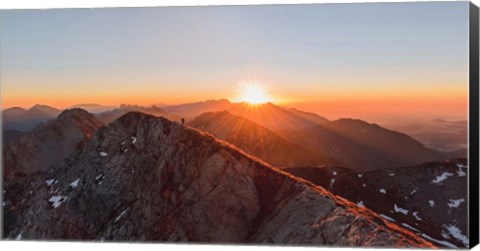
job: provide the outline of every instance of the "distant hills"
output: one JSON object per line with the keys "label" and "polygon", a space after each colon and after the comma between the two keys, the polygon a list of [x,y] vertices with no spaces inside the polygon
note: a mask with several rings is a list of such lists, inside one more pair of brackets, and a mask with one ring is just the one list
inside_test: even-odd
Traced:
{"label": "distant hills", "polygon": [[230,109],[234,104],[226,99],[221,99],[219,100],[210,100],[192,103],[183,104],[177,105],[164,106],[162,107],[166,112],[180,116],[186,119],[187,121],[193,119],[198,116],[206,112],[212,112],[225,111]]}
{"label": "distant hills", "polygon": [[26,132],[32,130],[36,126],[41,123],[43,123],[53,119],[61,113],[61,111],[55,108],[49,106],[41,105],[37,104],[27,110],[19,107],[14,107],[7,109],[2,112],[2,116],[3,130],[13,130],[17,131]]}
{"label": "distant hills", "polygon": [[122,104],[121,106],[112,110],[103,112],[95,115],[99,120],[106,124],[110,123],[129,112],[135,111],[144,113],[149,114],[155,116],[159,116],[167,118],[171,120],[180,122],[181,118],[179,116],[171,114],[167,112],[162,108],[154,106],[148,107],[139,106],[135,105],[128,105]]}
{"label": "distant hills", "polygon": [[85,110],[91,113],[95,114],[105,112],[112,110],[116,108],[115,106],[108,106],[97,104],[79,104],[72,106],[68,109],[76,108],[80,108]]}

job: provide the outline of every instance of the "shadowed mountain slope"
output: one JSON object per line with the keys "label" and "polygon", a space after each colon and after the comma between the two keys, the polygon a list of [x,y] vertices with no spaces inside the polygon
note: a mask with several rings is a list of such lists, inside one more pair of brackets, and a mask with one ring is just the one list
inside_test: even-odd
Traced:
{"label": "shadowed mountain slope", "polygon": [[371,124],[360,120],[346,119],[342,119],[336,121],[325,123],[319,126],[305,129],[304,130],[286,131],[282,134],[287,139],[313,151],[338,159],[348,167],[355,170],[363,171],[395,166],[403,166],[416,164],[430,161],[447,159],[444,155],[425,147],[420,143],[407,135],[383,128],[375,124]]}
{"label": "shadowed mountain slope", "polygon": [[257,157],[275,166],[288,166],[311,165],[334,164],[339,162],[333,159],[311,151],[304,148],[299,145],[292,143],[274,133],[270,130],[251,121],[241,117],[233,115],[226,111],[223,112],[209,113],[203,114],[191,121],[188,125],[198,129],[212,134],[218,138],[226,141],[234,145],[248,153]]}
{"label": "shadowed mountain slope", "polygon": [[285,130],[300,130],[317,126],[317,123],[306,118],[305,114],[300,112],[293,112],[288,110],[288,108],[283,108],[271,103],[257,105],[253,105],[244,102],[235,104],[227,111],[233,114],[247,119],[265,127],[279,134]]}
{"label": "shadowed mountain slope", "polygon": [[329,120],[315,113],[307,112],[302,111],[295,108],[291,108],[287,110],[289,111],[296,115],[304,118],[319,125],[329,122]]}

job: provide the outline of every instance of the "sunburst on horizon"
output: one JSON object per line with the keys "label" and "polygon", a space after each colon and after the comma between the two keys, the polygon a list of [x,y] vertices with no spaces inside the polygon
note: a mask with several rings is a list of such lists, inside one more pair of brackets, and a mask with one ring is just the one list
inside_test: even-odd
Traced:
{"label": "sunburst on horizon", "polygon": [[249,83],[251,84],[246,84],[242,87],[241,91],[241,95],[239,99],[239,101],[244,102],[255,105],[269,103],[267,102],[271,102],[271,98],[269,97],[265,88],[265,87],[256,83]]}

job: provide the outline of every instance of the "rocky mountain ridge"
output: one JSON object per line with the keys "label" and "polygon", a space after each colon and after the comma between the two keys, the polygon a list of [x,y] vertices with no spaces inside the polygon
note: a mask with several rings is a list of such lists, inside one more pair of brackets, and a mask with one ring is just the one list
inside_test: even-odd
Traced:
{"label": "rocky mountain ridge", "polygon": [[45,173],[38,173],[28,177],[29,181],[22,184],[22,200],[13,201],[8,199],[19,195],[10,194],[15,190],[7,190],[6,206],[9,224],[6,228],[7,238],[110,240],[187,242],[244,243],[263,243],[309,245],[415,247],[434,247],[429,242],[416,236],[406,229],[390,223],[372,212],[335,196],[323,189],[286,173],[240,151],[235,147],[199,131],[187,128],[165,119],[134,112],[123,116],[108,126],[100,128],[82,149],[78,149],[62,164],[51,169]]}

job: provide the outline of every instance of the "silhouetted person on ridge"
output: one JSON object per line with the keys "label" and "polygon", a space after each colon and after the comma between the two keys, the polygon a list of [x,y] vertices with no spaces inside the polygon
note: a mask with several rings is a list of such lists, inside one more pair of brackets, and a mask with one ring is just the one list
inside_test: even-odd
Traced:
{"label": "silhouetted person on ridge", "polygon": [[182,125],[184,125],[185,119],[183,117],[181,120]]}

